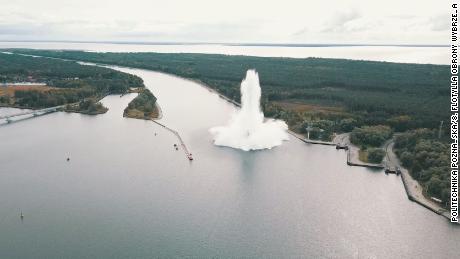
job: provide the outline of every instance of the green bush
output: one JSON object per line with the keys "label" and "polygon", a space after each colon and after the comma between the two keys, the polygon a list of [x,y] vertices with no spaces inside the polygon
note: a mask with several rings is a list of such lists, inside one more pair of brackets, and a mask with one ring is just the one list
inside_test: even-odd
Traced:
{"label": "green bush", "polygon": [[409,169],[410,174],[421,183],[428,195],[439,198],[445,202],[449,201],[450,192],[449,185],[450,181],[449,164],[450,151],[449,144],[445,143],[438,139],[435,130],[422,129],[418,129],[401,134],[395,138],[395,143],[396,153],[405,167]]}
{"label": "green bush", "polygon": [[377,147],[381,145],[392,136],[392,131],[390,127],[382,125],[376,126],[365,126],[361,128],[356,128],[352,131],[350,135],[350,139],[353,144],[360,145],[368,145],[373,147]]}
{"label": "green bush", "polygon": [[385,155],[385,151],[379,148],[371,148],[367,150],[368,154],[368,156],[367,157],[369,162],[374,163],[381,163],[383,158]]}
{"label": "green bush", "polygon": [[128,105],[128,107],[124,110],[124,114],[127,114],[128,110],[133,109],[144,112],[144,117],[147,117],[155,110],[156,98],[148,89],[143,89],[138,95],[138,96],[131,101]]}

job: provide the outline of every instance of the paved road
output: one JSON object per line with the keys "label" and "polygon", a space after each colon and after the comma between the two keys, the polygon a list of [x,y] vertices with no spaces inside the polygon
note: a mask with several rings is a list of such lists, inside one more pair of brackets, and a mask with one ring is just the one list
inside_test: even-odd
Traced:
{"label": "paved road", "polygon": [[384,146],[386,151],[386,155],[384,159],[384,163],[388,166],[395,167],[400,167],[402,180],[409,198],[410,199],[418,203],[439,214],[443,214],[446,210],[442,208],[439,204],[427,198],[423,194],[423,189],[421,185],[410,175],[408,170],[404,168],[394,152],[393,147],[394,149],[394,140],[392,139],[386,142]]}
{"label": "paved road", "polygon": [[348,147],[348,152],[347,163],[350,165],[357,166],[361,166],[375,168],[383,168],[383,164],[368,163],[364,162],[359,159],[359,147],[356,146],[351,143],[350,138],[350,134],[348,133],[342,133],[344,134],[339,134],[334,137],[333,142],[337,144],[343,145],[347,145]]}
{"label": "paved road", "polygon": [[[423,206],[437,213],[449,218],[449,212],[444,209],[437,203],[428,198],[423,195],[423,189],[421,185],[414,179],[412,177],[407,169],[403,167],[400,161],[397,156],[394,152],[394,137],[384,143],[382,148],[386,151],[386,155],[381,163],[387,167],[399,167],[401,171],[401,176],[408,198],[413,201],[418,203]],[[350,143],[349,137],[349,133],[344,133],[336,136],[332,142],[340,144],[345,144],[349,146],[350,156],[351,161],[354,162],[355,159],[359,163],[367,164],[359,161],[358,150],[359,152],[359,148]]]}

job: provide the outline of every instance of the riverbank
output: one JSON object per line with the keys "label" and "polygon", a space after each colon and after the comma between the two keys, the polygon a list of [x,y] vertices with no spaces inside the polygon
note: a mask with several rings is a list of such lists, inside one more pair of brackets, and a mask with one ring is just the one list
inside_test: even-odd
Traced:
{"label": "riverbank", "polygon": [[99,109],[95,111],[82,111],[70,109],[66,109],[63,111],[67,112],[72,113],[77,113],[87,115],[92,115],[92,116],[106,113],[108,110],[109,109],[105,107],[100,109]]}
{"label": "riverbank", "polygon": [[[67,112],[74,113],[78,113],[88,115],[97,115],[106,113],[108,110],[108,108],[103,106],[99,101],[99,100],[95,101],[93,100],[89,101],[90,100],[86,101],[91,103],[85,105],[85,101],[82,101],[78,103],[68,104],[64,106],[64,111]],[[84,109],[83,106],[87,106]]]}
{"label": "riverbank", "polygon": [[157,98],[151,93],[149,89],[145,88],[144,89],[138,90],[138,94],[128,105],[124,110],[123,117],[151,120],[152,119],[158,119],[159,115],[158,105],[156,105]]}
{"label": "riverbank", "polygon": [[[371,168],[378,169],[384,169],[383,164],[378,164],[362,162],[359,158],[359,148],[351,143],[349,137],[349,133],[338,134],[334,138],[332,142],[323,141],[317,140],[311,140],[307,139],[301,134],[295,132],[291,130],[288,130],[288,133],[303,142],[310,144],[316,144],[332,146],[341,145],[346,145],[350,148],[347,151],[347,164],[351,166],[358,166]],[[171,74],[173,75],[168,74],[168,75],[182,79],[194,82],[207,89],[211,92],[217,94],[221,98],[238,107],[241,107],[241,104],[223,95],[203,82],[197,79],[184,78],[177,75]]]}
{"label": "riverbank", "polygon": [[[332,142],[310,140],[306,140],[304,136],[288,129],[288,133],[292,136],[306,143],[312,144],[331,145],[347,145],[349,149],[347,151],[347,164],[351,166],[360,166],[382,170],[387,164],[383,162],[378,164],[370,163],[366,163],[359,160],[359,147],[350,143],[350,133],[337,134]],[[423,196],[421,187],[417,187],[418,182],[412,179],[406,169],[404,171],[405,175],[402,175],[403,186],[410,200],[414,201],[438,214],[448,218],[447,211],[438,206],[432,201]],[[239,103],[221,94],[200,80],[185,78],[175,75],[167,74],[170,76],[196,83],[205,88],[209,91],[216,94],[221,98],[237,107],[241,107]],[[420,190],[420,195],[415,192]]]}
{"label": "riverbank", "polygon": [[158,108],[158,105],[156,105],[154,111],[152,112],[147,116],[144,115],[146,114],[142,111],[135,109],[131,109],[125,110],[124,114],[123,112],[123,117],[131,118],[135,119],[139,119],[150,120],[159,119],[160,115],[160,112]]}
{"label": "riverbank", "polygon": [[[1,253],[21,257],[72,257],[77,249],[69,244],[77,244],[81,256],[105,258],[115,254],[147,258],[152,257],[152,246],[161,257],[189,256],[200,257],[341,257],[348,258],[358,254],[364,257],[434,257],[446,251],[458,252],[459,230],[436,215],[404,200],[399,179],[379,173],[367,173],[361,169],[344,165],[342,151],[314,146],[307,146],[293,137],[281,146],[261,152],[247,152],[214,146],[206,129],[226,122],[228,113],[234,109],[229,103],[194,84],[155,72],[123,69],[141,75],[158,98],[164,114],[163,123],[179,131],[194,157],[193,163],[188,161],[181,147],[176,151],[172,144],[180,144],[175,136],[152,122],[122,118],[123,110],[134,96],[108,96],[103,102],[110,112],[96,117],[58,115],[1,128],[2,145],[0,190],[10,199],[2,208],[2,232]],[[409,240],[406,247],[396,245],[399,240]],[[25,214],[24,222],[20,221],[20,209]],[[77,229],[67,222],[79,222]],[[57,241],[62,249],[53,251]],[[17,192],[18,185],[28,191]],[[331,243],[339,244],[331,251]],[[198,106],[195,100],[200,100],[202,105]],[[336,192],[324,192],[327,188]]]}
{"label": "riverbank", "polygon": [[394,152],[394,143],[393,139],[388,141],[385,145],[386,155],[384,158],[384,163],[389,167],[399,167],[401,172],[401,177],[408,199],[440,215],[441,215],[450,220],[450,215],[448,211],[439,204],[430,199],[424,195],[423,191],[423,187],[414,179],[412,177],[407,169],[403,167],[400,161]]}
{"label": "riverbank", "polygon": [[[361,166],[372,167],[376,165],[360,162],[359,159],[359,153],[358,148],[350,145],[350,149],[348,152],[347,164],[352,165]],[[215,90],[211,88],[201,81],[192,79],[186,79],[188,80],[196,82],[205,87],[211,91],[218,94],[218,96],[237,106],[241,106],[236,102],[235,101],[228,98],[219,93]],[[378,167],[376,168],[383,168],[383,166],[381,165],[377,165]],[[290,130],[290,134],[296,136],[298,139],[297,135],[292,134]],[[179,78],[184,79],[182,77],[175,75]],[[303,140],[305,139],[301,138],[299,138]],[[167,74],[170,75],[172,74]],[[318,143],[313,143],[316,144]]]}
{"label": "riverbank", "polygon": [[450,220],[449,212],[439,204],[426,197],[423,193],[423,187],[414,179],[412,177],[407,169],[403,167],[393,150],[394,143],[393,138],[384,144],[384,149],[386,154],[381,164],[366,163],[359,160],[359,148],[351,143],[349,139],[349,133],[335,135],[333,142],[339,145],[348,145],[347,164],[353,166],[360,166],[379,169],[388,168],[395,168],[399,167],[401,172],[401,177],[403,185],[409,200],[413,201],[426,208]]}
{"label": "riverbank", "polygon": [[336,144],[337,145],[343,146],[347,146],[348,147],[347,154],[347,164],[351,166],[358,166],[379,169],[383,169],[384,165],[381,163],[372,163],[364,162],[359,159],[360,149],[359,147],[351,143],[350,138],[350,133],[343,133],[341,134],[337,134],[334,138],[332,142]]}

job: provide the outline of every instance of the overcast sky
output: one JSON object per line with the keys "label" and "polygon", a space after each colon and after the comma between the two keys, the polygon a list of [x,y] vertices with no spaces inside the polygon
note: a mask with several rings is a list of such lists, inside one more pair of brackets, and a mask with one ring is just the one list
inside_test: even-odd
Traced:
{"label": "overcast sky", "polygon": [[187,0],[131,0],[122,2],[113,0],[0,0],[0,40],[61,40],[94,41],[194,42],[273,43],[361,43],[384,44],[448,44],[450,5],[448,1],[430,0],[320,0],[313,1],[303,0],[262,1],[254,0]]}

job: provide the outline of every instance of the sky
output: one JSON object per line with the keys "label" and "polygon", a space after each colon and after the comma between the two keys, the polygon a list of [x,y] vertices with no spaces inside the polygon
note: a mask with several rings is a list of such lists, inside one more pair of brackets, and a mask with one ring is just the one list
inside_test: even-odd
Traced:
{"label": "sky", "polygon": [[0,0],[0,41],[43,40],[87,41],[167,42],[249,43],[360,44],[449,44],[449,23],[450,1],[428,0],[330,0],[326,1],[294,0],[273,1],[245,0],[220,1],[216,0],[131,0],[127,1],[91,0]]}

